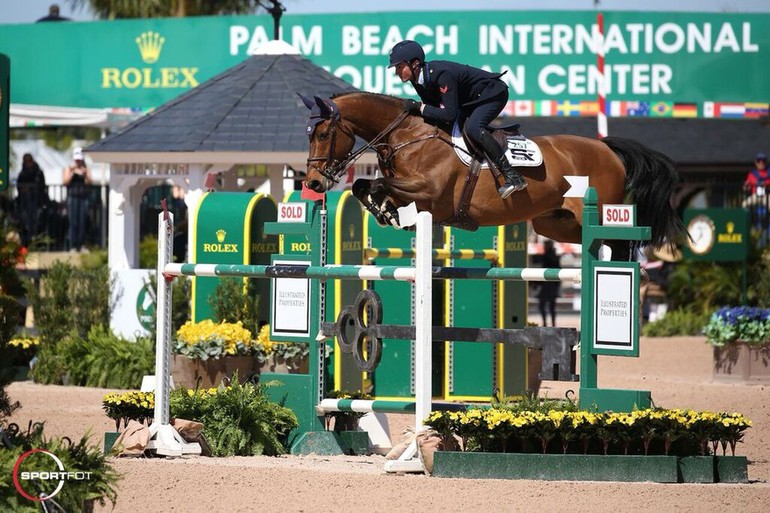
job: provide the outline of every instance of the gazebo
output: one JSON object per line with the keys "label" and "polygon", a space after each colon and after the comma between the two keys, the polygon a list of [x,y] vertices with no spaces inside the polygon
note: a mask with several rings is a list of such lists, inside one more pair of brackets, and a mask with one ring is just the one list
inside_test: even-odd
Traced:
{"label": "gazebo", "polygon": [[[302,57],[287,43],[277,40],[264,44],[258,53],[128,125],[122,130],[87,147],[86,151],[94,161],[109,163],[110,169],[108,254],[110,270],[115,271],[138,268],[139,206],[146,188],[162,184],[173,184],[185,191],[185,202],[191,219],[205,190],[250,190],[261,188],[280,201],[284,193],[284,178],[290,169],[305,169],[309,144],[305,129],[308,111],[296,93],[326,97],[356,89]],[[259,164],[267,171],[259,176],[237,177],[235,166]],[[188,230],[188,248],[192,247],[193,227]]]}

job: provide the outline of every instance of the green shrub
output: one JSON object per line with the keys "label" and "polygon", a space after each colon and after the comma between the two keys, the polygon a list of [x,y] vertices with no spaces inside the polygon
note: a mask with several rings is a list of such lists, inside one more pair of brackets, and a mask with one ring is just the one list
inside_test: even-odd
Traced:
{"label": "green shrub", "polygon": [[275,385],[275,383],[267,383],[256,385],[251,383],[239,384],[237,374],[232,377],[231,386],[217,389],[215,394],[208,390],[190,390],[183,388],[176,389],[172,392],[170,400],[171,416],[204,423],[203,434],[211,447],[213,456],[225,456],[276,455],[285,454],[287,441],[290,431],[298,426],[297,418],[291,410],[271,401],[263,391],[263,387]]}
{"label": "green shrub", "polygon": [[[119,479],[117,472],[112,468],[98,446],[88,444],[88,435],[83,436],[79,442],[73,443],[63,439],[46,439],[43,435],[42,425],[38,424],[30,433],[18,434],[9,438],[14,446],[10,448],[0,447],[0,473],[9,478],[0,480],[0,510],[5,511],[34,513],[40,511],[40,504],[32,502],[19,494],[10,478],[16,461],[25,452],[33,448],[45,449],[55,454],[61,461],[67,472],[90,472],[88,479],[82,480],[68,480],[66,484],[52,500],[44,503],[49,508],[43,511],[92,511],[94,502],[104,506],[108,500],[114,506],[117,496],[115,485]],[[33,456],[24,460],[20,469],[48,471],[57,470],[51,467],[52,460],[48,458],[37,458]],[[57,481],[37,482],[41,487],[51,486],[44,490],[49,493],[58,485]],[[53,500],[60,508],[54,508]]]}
{"label": "green shrub", "polygon": [[209,298],[209,304],[212,310],[212,317],[215,322],[225,322],[234,323],[241,321],[244,327],[255,334],[259,332],[260,326],[258,305],[260,300],[256,293],[256,280],[246,280],[242,278],[226,277],[219,280],[214,292]]}
{"label": "green shrub", "polygon": [[46,384],[67,384],[81,386],[127,389],[140,387],[143,375],[154,374],[155,359],[154,342],[148,338],[139,338],[135,343],[114,335],[107,327],[95,326],[84,339],[74,334],[60,340],[58,344],[43,344],[38,354],[38,360],[31,372],[34,379],[38,382]]}
{"label": "green shrub", "polygon": [[80,337],[85,337],[93,326],[109,326],[110,313],[115,305],[109,289],[116,284],[111,280],[108,267],[104,264],[96,268],[79,268],[66,263],[55,262],[41,281],[39,289],[31,282],[27,282],[27,294],[35,315],[35,320],[43,345],[56,343],[74,330]]}
{"label": "green shrub", "polygon": [[677,264],[670,276],[667,292],[673,310],[686,309],[700,313],[709,314],[723,304],[740,304],[742,294],[740,277],[742,272],[741,264],[730,262],[706,262],[682,261]]}
{"label": "green shrub", "polygon": [[140,241],[139,248],[139,269],[157,269],[158,245],[158,240],[156,235],[147,235]]}
{"label": "green shrub", "polygon": [[[172,282],[171,293],[172,291],[172,312],[171,316],[172,328],[172,333],[176,333],[190,318],[191,281],[189,277],[181,276],[183,277],[176,277]],[[157,312],[157,276],[151,275],[145,285],[148,291],[151,295],[156,306],[153,310],[150,333],[149,337],[156,340]]]}
{"label": "green shrub", "polygon": [[689,336],[703,335],[703,328],[709,320],[710,313],[679,308],[668,312],[659,320],[644,325],[642,329],[642,335],[652,337]]}
{"label": "green shrub", "polygon": [[544,413],[551,411],[577,411],[578,407],[577,403],[569,398],[565,399],[552,399],[547,397],[541,398],[535,393],[529,392],[521,396],[505,396],[501,398],[493,397],[492,403],[496,408],[517,413],[525,411],[534,411]]}

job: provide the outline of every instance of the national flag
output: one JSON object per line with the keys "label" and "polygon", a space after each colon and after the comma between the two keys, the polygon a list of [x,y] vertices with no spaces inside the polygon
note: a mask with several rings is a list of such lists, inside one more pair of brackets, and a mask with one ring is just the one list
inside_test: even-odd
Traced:
{"label": "national flag", "polygon": [[668,102],[660,101],[651,105],[650,110],[650,116],[655,117],[671,117],[673,110],[673,105]]}
{"label": "national flag", "polygon": [[514,105],[514,101],[508,101],[501,112],[502,115],[507,117],[511,117],[514,115],[515,109]]}
{"label": "national flag", "polygon": [[579,103],[573,103],[569,100],[557,102],[556,110],[557,116],[579,116],[581,111]]}
{"label": "national flag", "polygon": [[535,114],[542,116],[552,116],[556,114],[556,102],[551,100],[544,100],[535,102]]}
{"label": "national flag", "polygon": [[610,101],[610,117],[624,117],[628,115],[628,102],[624,101]]}
{"label": "national flag", "polygon": [[696,103],[674,103],[673,108],[673,117],[680,118],[698,118],[698,109]]}
{"label": "national flag", "polygon": [[627,103],[627,110],[628,116],[633,117],[644,117],[649,116],[650,106],[649,102],[632,101]]}
{"label": "national flag", "polygon": [[703,103],[703,116],[706,118],[713,118],[715,115],[715,107],[714,102],[710,101],[707,101]]}
{"label": "national flag", "polygon": [[766,103],[753,103],[745,103],[745,116],[748,118],[757,118],[761,117],[768,116],[769,112],[770,104]]}
{"label": "national flag", "polygon": [[716,109],[717,117],[724,118],[743,118],[746,113],[746,109],[744,104],[736,103],[716,103]]}
{"label": "national flag", "polygon": [[596,101],[582,101],[579,103],[580,113],[581,116],[596,116],[599,111],[599,103]]}
{"label": "national flag", "polygon": [[529,100],[514,100],[514,115],[518,117],[523,116],[532,116],[534,112],[534,108],[533,101]]}

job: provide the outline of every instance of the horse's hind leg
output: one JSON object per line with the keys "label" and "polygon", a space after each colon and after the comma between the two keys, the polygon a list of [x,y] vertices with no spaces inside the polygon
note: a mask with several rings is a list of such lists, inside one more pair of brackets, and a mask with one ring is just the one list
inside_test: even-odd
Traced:
{"label": "horse's hind leg", "polygon": [[532,219],[532,226],[535,232],[543,236],[559,242],[581,243],[582,237],[582,226],[571,211],[560,209]]}

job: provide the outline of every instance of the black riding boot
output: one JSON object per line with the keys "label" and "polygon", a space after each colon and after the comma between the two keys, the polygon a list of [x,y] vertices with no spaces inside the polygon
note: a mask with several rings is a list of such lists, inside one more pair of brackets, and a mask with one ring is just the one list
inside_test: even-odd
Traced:
{"label": "black riding boot", "polygon": [[503,150],[491,134],[486,130],[482,129],[481,136],[478,141],[482,149],[491,163],[495,165],[505,178],[505,183],[497,189],[501,199],[505,199],[515,192],[523,189],[527,187],[527,183],[523,176],[512,166],[506,157]]}

